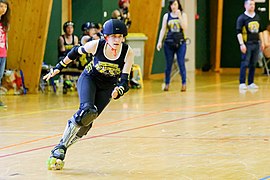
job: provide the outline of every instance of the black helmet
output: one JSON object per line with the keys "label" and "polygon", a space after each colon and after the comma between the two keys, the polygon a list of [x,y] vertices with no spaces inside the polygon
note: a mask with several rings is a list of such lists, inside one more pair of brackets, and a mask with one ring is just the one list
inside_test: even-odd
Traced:
{"label": "black helmet", "polygon": [[103,33],[104,35],[119,34],[123,34],[124,37],[127,36],[127,28],[125,24],[120,20],[116,19],[112,19],[108,20],[104,23],[103,28]]}
{"label": "black helmet", "polygon": [[72,26],[74,29],[74,23],[72,21],[68,21],[64,23],[63,28],[63,30],[66,34],[66,29],[68,26]]}
{"label": "black helmet", "polygon": [[92,28],[96,28],[95,24],[91,22],[87,22],[85,23],[81,26],[81,30],[84,31],[86,31]]}

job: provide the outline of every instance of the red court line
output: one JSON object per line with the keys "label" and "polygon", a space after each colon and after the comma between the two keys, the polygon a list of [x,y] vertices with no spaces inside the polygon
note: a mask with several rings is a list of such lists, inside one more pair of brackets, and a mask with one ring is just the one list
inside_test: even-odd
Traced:
{"label": "red court line", "polygon": [[[243,104],[243,102],[228,102],[230,103],[225,103],[211,104],[195,106],[188,106],[175,109],[169,109],[162,111],[155,112],[146,114],[139,115],[124,119],[106,123],[96,125],[94,124],[93,128],[108,126],[132,120],[139,118],[143,118],[152,116],[157,115],[164,112],[169,112],[179,110],[177,111],[184,110],[194,108],[207,108],[212,107],[223,106],[232,105]],[[20,143],[8,145],[9,146],[0,147],[0,150],[7,149],[9,148],[27,144],[40,141],[43,140],[57,137],[63,135],[61,134],[56,134],[54,135],[45,137],[37,139],[26,141]],[[258,103],[265,102],[270,102],[268,101],[263,100],[261,101],[250,101],[244,102],[245,104],[248,103],[254,103],[254,102]]]}
{"label": "red court line", "polygon": [[[178,110],[178,111],[183,110],[194,108],[206,108],[220,106],[234,105],[238,104],[242,104],[243,102],[232,102],[228,103],[224,103],[212,104],[195,106],[191,106],[183,107],[175,109],[169,109],[162,111],[145,114],[139,115],[124,119],[106,123],[95,125],[94,124],[94,128],[101,127],[109,126],[112,125],[127,121],[132,120],[139,118],[143,118],[152,116],[165,112],[170,112]],[[45,137],[32,140],[26,141],[20,143],[8,145],[9,146],[0,147],[0,151],[1,150],[17,146],[22,145],[23,145],[48,139],[57,137],[63,135],[61,134],[56,134],[54,135]],[[270,102],[268,101],[263,100],[261,101],[255,101],[255,102],[261,103]],[[248,101],[244,103],[253,103],[254,101]]]}
{"label": "red court line", "polygon": [[[237,107],[220,110],[198,115],[188,117],[180,118],[172,120],[165,121],[151,124],[137,127],[133,128],[126,129],[112,132],[98,135],[89,137],[88,138],[84,138],[81,140],[85,140],[102,137],[110,135],[121,134],[119,133],[127,132],[135,130],[147,128],[165,124],[167,124],[180,121],[202,117],[216,114],[220,113],[225,112],[236,110],[248,107],[259,105],[265,103],[269,102],[267,101],[263,102],[261,102]],[[35,151],[48,148],[56,145],[48,145],[50,146],[45,146],[31,149],[8,154],[2,155],[1,154],[0,158],[3,158],[17,155]]]}
{"label": "red court line", "polygon": [[51,138],[62,135],[63,134],[58,134],[54,135],[45,137],[32,140],[21,142],[22,143],[12,144],[4,147],[0,147],[0,151],[1,150],[17,146],[31,143],[36,142],[42,140],[50,139]]}

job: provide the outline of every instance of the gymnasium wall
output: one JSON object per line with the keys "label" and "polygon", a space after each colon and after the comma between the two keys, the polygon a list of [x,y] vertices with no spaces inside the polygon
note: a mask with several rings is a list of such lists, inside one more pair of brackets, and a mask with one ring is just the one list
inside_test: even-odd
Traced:
{"label": "gymnasium wall", "polygon": [[54,0],[53,3],[51,14],[51,16],[49,26],[48,36],[46,42],[46,46],[44,58],[44,62],[47,64],[55,65],[58,61],[57,41],[59,36],[61,33],[62,27],[61,23],[62,17],[61,19],[62,13],[62,0]]}
{"label": "gymnasium wall", "polygon": [[43,59],[46,46],[46,41],[48,33],[49,24],[51,11],[52,7],[52,0],[43,1],[29,0],[25,1],[17,0],[10,0],[11,14],[11,22],[8,41],[9,44],[7,62],[7,68],[12,69],[19,69],[24,72],[25,84],[28,89],[28,93],[37,93],[38,91],[41,69]]}

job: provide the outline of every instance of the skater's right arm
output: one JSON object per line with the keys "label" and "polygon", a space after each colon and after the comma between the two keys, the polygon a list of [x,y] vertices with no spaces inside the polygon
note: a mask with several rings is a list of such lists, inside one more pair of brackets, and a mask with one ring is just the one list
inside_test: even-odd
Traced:
{"label": "skater's right arm", "polygon": [[71,49],[71,50],[64,59],[59,62],[55,67],[50,69],[50,72],[43,77],[43,79],[47,81],[52,77],[53,77],[57,74],[71,62],[77,59],[80,55],[90,53],[95,54],[98,46],[99,40],[95,40],[88,42],[83,46],[76,46]]}
{"label": "skater's right arm", "polygon": [[244,54],[246,53],[246,46],[243,39],[243,34],[244,20],[242,15],[240,15],[237,20],[236,25],[237,37],[239,44],[241,52]]}
{"label": "skater's right arm", "polygon": [[159,52],[162,46],[162,43],[164,36],[166,32],[167,22],[168,17],[168,13],[166,13],[166,15],[165,13],[163,17],[162,26],[160,32],[158,41],[157,45],[157,49]]}

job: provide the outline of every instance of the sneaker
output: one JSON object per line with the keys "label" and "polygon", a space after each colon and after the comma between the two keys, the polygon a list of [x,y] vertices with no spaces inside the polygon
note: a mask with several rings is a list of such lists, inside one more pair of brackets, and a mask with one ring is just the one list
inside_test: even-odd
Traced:
{"label": "sneaker", "polygon": [[247,88],[246,84],[245,83],[241,83],[239,86],[239,89],[242,90],[246,90]]}
{"label": "sneaker", "polygon": [[130,81],[130,85],[132,89],[140,89],[141,87],[137,80],[136,81],[133,77]]}
{"label": "sneaker", "polygon": [[248,85],[248,89],[258,89],[259,88],[256,84],[252,83],[253,84]]}

